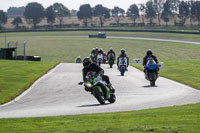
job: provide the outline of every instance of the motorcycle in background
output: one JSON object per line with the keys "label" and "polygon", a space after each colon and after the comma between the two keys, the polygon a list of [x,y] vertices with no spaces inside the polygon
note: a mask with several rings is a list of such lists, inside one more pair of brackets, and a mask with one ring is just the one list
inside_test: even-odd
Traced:
{"label": "motorcycle in background", "polygon": [[99,65],[100,66],[103,62],[103,54],[99,53],[97,56],[97,65]]}
{"label": "motorcycle in background", "polygon": [[95,54],[93,52],[90,56],[90,57],[92,61],[92,62],[96,62],[95,59]]}
{"label": "motorcycle in background", "polygon": [[115,60],[115,57],[113,53],[110,53],[108,56],[108,63],[110,66],[111,69],[113,65]]}
{"label": "motorcycle in background", "polygon": [[150,85],[153,86],[155,86],[155,81],[157,80],[158,76],[158,63],[157,65],[153,58],[149,57],[151,58],[147,58],[147,64],[144,66],[145,74],[146,79],[150,81]]}
{"label": "motorcycle in background", "polygon": [[104,51],[103,58],[103,63],[105,64],[107,60],[107,56],[105,52]]}
{"label": "motorcycle in background", "polygon": [[121,74],[121,76],[124,76],[124,74],[127,69],[127,59],[124,57],[120,57],[119,60],[118,68]]}

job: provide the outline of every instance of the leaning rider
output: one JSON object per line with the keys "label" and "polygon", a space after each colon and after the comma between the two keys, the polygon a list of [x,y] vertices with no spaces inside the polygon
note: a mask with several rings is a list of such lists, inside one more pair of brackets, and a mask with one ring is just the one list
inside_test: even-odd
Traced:
{"label": "leaning rider", "polygon": [[[115,90],[112,86],[112,84],[111,84],[108,76],[106,75],[104,75],[104,70],[95,63],[92,63],[91,59],[87,57],[83,60],[83,64],[84,68],[82,70],[83,77],[83,81],[86,82],[86,74],[91,71],[97,73],[95,74],[100,74],[102,75],[102,79],[106,82],[109,87],[111,91],[111,92],[115,92]],[[89,88],[85,87],[86,92],[87,91],[90,91]]]}

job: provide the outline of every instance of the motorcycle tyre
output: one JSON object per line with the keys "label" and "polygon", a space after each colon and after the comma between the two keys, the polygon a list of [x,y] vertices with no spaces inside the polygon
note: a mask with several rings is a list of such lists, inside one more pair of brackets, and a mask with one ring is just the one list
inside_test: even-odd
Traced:
{"label": "motorcycle tyre", "polygon": [[105,104],[105,99],[104,98],[99,92],[97,88],[95,88],[93,92],[93,93],[95,97],[98,101],[100,104]]}
{"label": "motorcycle tyre", "polygon": [[153,76],[149,79],[151,79],[150,84],[151,86],[155,86],[156,76],[154,73],[150,73],[149,77],[150,76]]}
{"label": "motorcycle tyre", "polygon": [[110,94],[110,99],[107,100],[111,103],[114,103],[116,101],[116,97],[114,93],[112,94]]}
{"label": "motorcycle tyre", "polygon": [[121,76],[124,76],[124,72],[121,72]]}

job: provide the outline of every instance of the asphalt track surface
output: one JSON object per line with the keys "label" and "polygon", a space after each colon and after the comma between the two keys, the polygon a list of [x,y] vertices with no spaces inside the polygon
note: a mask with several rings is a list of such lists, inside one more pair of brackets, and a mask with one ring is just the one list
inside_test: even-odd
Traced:
{"label": "asphalt track surface", "polygon": [[165,78],[159,77],[156,83],[156,87],[149,86],[149,82],[145,80],[143,72],[133,67],[129,67],[129,71],[125,73],[125,76],[120,76],[120,73],[117,69],[115,64],[114,68],[110,68],[106,63],[102,66],[105,71],[105,74],[109,76],[111,81],[113,85],[116,90],[116,102],[112,104],[100,105],[96,99],[88,92],[85,91],[83,86],[78,85],[78,82],[82,81],[82,64],[61,63],[45,75],[38,80],[26,91],[22,95],[18,97],[14,100],[4,105],[0,106],[0,118],[7,118],[30,117],[52,116],[67,115],[85,114],[94,113],[115,112],[137,110],[169,106],[189,104],[196,103],[200,102],[200,91],[187,86]]}

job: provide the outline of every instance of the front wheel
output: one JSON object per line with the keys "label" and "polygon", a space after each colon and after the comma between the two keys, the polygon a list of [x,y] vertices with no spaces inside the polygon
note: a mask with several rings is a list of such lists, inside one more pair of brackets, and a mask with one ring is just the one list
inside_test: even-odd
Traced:
{"label": "front wheel", "polygon": [[101,64],[101,62],[98,62],[99,67]]}
{"label": "front wheel", "polygon": [[150,85],[151,83],[151,86],[155,86],[155,81],[151,81]]}
{"label": "front wheel", "polygon": [[124,76],[124,72],[121,72],[121,76]]}
{"label": "front wheel", "polygon": [[112,64],[110,64],[110,68],[112,68]]}
{"label": "front wheel", "polygon": [[111,94],[110,97],[111,98],[107,100],[111,103],[114,103],[116,101],[116,97],[115,94]]}
{"label": "front wheel", "polygon": [[149,73],[150,84],[151,86],[155,86],[156,76],[156,74],[154,73]]}
{"label": "front wheel", "polygon": [[99,102],[101,104],[105,104],[105,100],[103,94],[102,96],[101,92],[99,92],[98,88],[95,88],[93,94],[94,92],[94,95]]}

